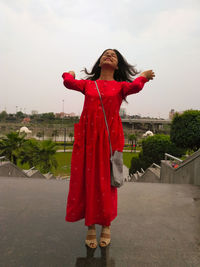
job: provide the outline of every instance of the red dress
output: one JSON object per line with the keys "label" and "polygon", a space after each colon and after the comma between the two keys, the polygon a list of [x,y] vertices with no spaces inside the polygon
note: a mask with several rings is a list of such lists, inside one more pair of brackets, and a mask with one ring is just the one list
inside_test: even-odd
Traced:
{"label": "red dress", "polygon": [[[65,86],[70,89],[79,91],[85,95],[84,107],[80,119],[79,123],[74,125],[74,143],[71,162],[71,172],[65,220],[70,222],[74,222],[79,220],[85,218],[85,225],[88,226],[94,224],[109,226],[111,221],[117,216],[117,188],[111,186],[110,181],[110,152],[108,136],[104,119],[103,111],[97,90],[94,81],[88,80],[75,80],[72,75],[64,72],[63,77]],[[123,151],[124,139],[123,130],[119,112],[122,101],[127,95],[133,94],[139,92],[147,81],[146,77],[138,77],[132,83],[124,82],[97,80],[97,82],[102,98],[110,132],[112,147],[113,150]]]}

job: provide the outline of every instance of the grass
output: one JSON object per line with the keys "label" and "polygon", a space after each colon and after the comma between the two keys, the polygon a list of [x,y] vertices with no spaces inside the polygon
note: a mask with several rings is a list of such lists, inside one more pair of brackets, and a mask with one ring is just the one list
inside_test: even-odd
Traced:
{"label": "grass", "polygon": [[[64,146],[62,145],[57,145],[56,148],[58,150],[64,150]],[[134,148],[132,148],[129,146],[125,147],[124,146],[124,150],[128,150],[131,151],[131,149],[134,153]],[[73,147],[74,146],[66,146],[65,149],[68,150],[66,149],[71,149],[72,151]],[[136,150],[139,151],[143,150],[142,149],[141,147],[137,146]]]}
{"label": "grass", "polygon": [[[58,152],[56,153],[56,157],[58,164],[58,166],[56,170],[52,170],[51,172],[55,175],[53,176],[70,176],[71,164],[71,158],[72,152]],[[137,157],[138,155],[138,153],[125,152],[123,153],[123,157],[124,165],[125,165],[129,168],[130,168],[131,162],[132,157]],[[22,166],[19,162],[18,164],[18,168],[19,167],[22,169],[29,169],[29,168],[28,164],[23,164]]]}
{"label": "grass", "polygon": [[29,164],[28,163],[22,164],[20,164],[19,160],[17,163],[17,166],[21,169],[27,170],[30,169]]}
{"label": "grass", "polygon": [[56,157],[58,164],[58,166],[56,170],[52,171],[52,173],[56,176],[68,176],[70,175],[71,163],[71,157],[72,153],[70,152],[58,152],[57,154],[56,152]]}
{"label": "grass", "polygon": [[131,161],[133,157],[138,157],[138,154],[140,153],[123,152],[123,159],[124,165],[128,167],[129,169],[131,165]]}
{"label": "grass", "polygon": [[[58,163],[58,166],[56,170],[55,169],[50,172],[54,174],[54,176],[68,176],[70,175],[71,161],[71,152],[58,152],[60,153],[56,153],[56,159]],[[21,164],[18,162],[17,166],[22,169],[26,170],[30,168],[29,165],[30,164]]]}
{"label": "grass", "polygon": [[[71,152],[59,152],[57,153],[56,154],[56,158],[58,162],[58,166],[57,170],[53,171],[53,174],[56,176],[68,176],[70,175],[71,159]],[[130,168],[131,162],[132,157],[137,157],[138,155],[138,153],[134,153],[124,152],[123,155],[124,165],[125,165],[129,168]]]}

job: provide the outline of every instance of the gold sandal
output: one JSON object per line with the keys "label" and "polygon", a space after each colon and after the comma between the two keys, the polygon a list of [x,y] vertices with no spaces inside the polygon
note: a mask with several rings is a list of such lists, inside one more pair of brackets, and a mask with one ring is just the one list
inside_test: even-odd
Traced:
{"label": "gold sandal", "polygon": [[86,245],[90,248],[97,248],[96,232],[96,230],[94,229],[88,229],[87,236],[85,242]]}
{"label": "gold sandal", "polygon": [[110,227],[103,227],[102,229],[99,245],[101,247],[106,247],[110,244],[111,240],[111,238]]}

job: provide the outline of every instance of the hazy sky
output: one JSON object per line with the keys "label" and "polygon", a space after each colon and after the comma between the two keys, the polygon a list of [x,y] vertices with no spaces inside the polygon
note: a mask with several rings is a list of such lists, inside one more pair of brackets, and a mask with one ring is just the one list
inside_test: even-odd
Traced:
{"label": "hazy sky", "polygon": [[147,83],[145,87],[140,93],[127,97],[129,104],[123,104],[129,114],[167,118],[171,108],[180,111],[188,109],[200,109],[200,89],[199,82],[200,60],[200,0],[95,0],[79,0],[75,1],[61,0],[0,0],[0,112],[6,108],[7,112],[12,113],[16,112],[16,106],[23,111],[29,113],[33,110],[40,112],[62,112],[62,100],[64,100],[64,112],[74,112],[80,115],[85,97],[80,93],[65,89],[63,85],[61,76],[64,71],[74,70],[78,78],[84,78],[84,74],[80,72],[85,66],[90,69],[105,48],[116,48],[122,53],[129,63],[136,65],[137,69],[141,71],[151,69],[155,70],[156,78],[151,82]]}

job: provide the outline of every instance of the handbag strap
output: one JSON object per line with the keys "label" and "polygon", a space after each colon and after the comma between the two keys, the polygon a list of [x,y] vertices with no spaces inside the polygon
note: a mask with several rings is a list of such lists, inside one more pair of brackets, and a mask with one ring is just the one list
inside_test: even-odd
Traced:
{"label": "handbag strap", "polygon": [[95,82],[96,88],[98,92],[100,99],[104,115],[105,122],[108,134],[109,142],[110,146],[111,158],[112,156],[112,147],[111,143],[110,134],[107,121],[105,112],[102,99],[98,86],[96,80]]}

